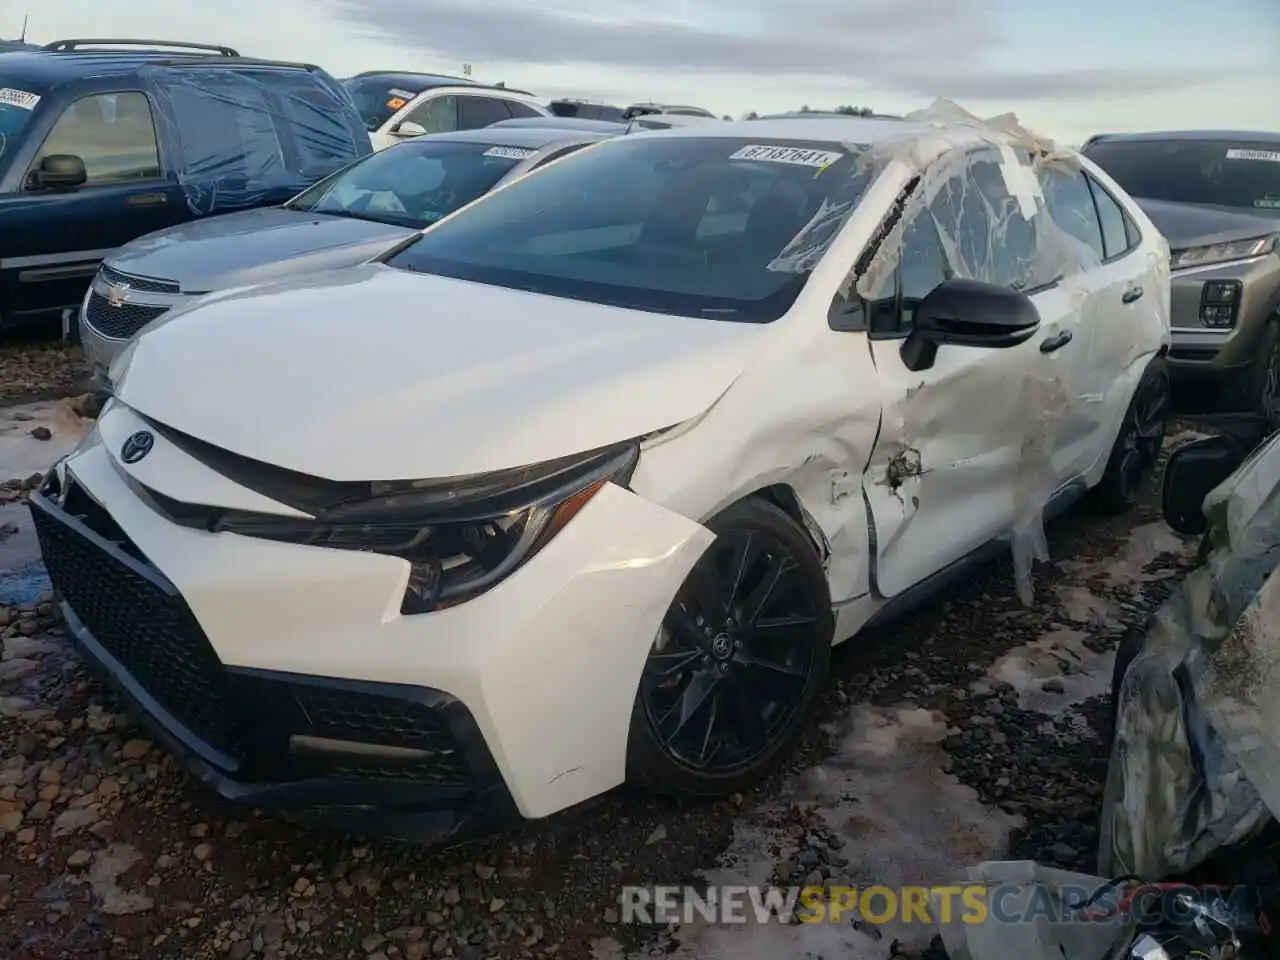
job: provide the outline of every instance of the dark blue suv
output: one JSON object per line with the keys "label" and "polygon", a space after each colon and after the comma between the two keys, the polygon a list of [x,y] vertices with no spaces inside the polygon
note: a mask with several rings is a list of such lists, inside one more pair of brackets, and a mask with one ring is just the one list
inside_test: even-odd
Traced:
{"label": "dark blue suv", "polygon": [[372,150],[370,139],[350,97],[336,80],[316,66],[249,59],[226,47],[144,40],[65,40],[34,50],[0,52],[0,328],[64,318],[77,308],[103,256],[121,244],[156,230],[213,214],[282,203],[307,186]]}

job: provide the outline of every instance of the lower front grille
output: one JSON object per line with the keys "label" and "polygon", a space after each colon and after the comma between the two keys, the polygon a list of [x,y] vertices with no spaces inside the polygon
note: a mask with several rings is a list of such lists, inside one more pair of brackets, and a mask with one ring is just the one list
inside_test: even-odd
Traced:
{"label": "lower front grille", "polygon": [[[472,732],[475,722],[462,704],[440,691],[225,667],[179,592],[152,565],[109,514],[69,476],[64,491],[53,474],[30,506],[50,580],[95,642],[123,668],[129,680],[186,729],[188,737],[178,736],[189,748],[191,736],[221,756],[199,751],[240,780],[279,783],[316,778],[429,786],[464,795],[491,774],[492,759]],[[294,736],[312,739],[311,748],[294,747]]]}
{"label": "lower front grille", "polygon": [[143,574],[144,564],[114,554],[39,508],[32,511],[44,560],[53,584],[94,637],[160,705],[205,743],[236,761],[242,759],[242,738],[230,700],[224,668],[180,595]]}
{"label": "lower front grille", "polygon": [[90,293],[85,312],[85,322],[94,331],[108,338],[126,340],[132,337],[148,323],[165,313],[169,308],[165,306],[147,306],[129,303],[124,303],[119,306],[114,305],[95,291]]}

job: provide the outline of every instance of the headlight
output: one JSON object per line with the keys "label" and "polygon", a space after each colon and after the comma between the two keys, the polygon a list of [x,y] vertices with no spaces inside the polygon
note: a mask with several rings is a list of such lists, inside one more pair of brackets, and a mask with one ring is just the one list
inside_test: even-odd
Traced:
{"label": "headlight", "polygon": [[404,614],[424,613],[459,604],[488,590],[514,572],[545,546],[606,483],[628,484],[639,457],[639,444],[628,443],[556,461],[476,476],[424,481],[375,482],[369,485],[369,497],[328,509],[311,521],[234,511],[220,511],[207,528],[213,532],[223,532],[330,548],[366,551],[400,557],[410,562],[411,572],[401,610]]}
{"label": "headlight", "polygon": [[1275,235],[1191,248],[1172,252],[1171,257],[1171,268],[1175,270],[1247,259],[1268,253],[1275,249],[1280,238]]}

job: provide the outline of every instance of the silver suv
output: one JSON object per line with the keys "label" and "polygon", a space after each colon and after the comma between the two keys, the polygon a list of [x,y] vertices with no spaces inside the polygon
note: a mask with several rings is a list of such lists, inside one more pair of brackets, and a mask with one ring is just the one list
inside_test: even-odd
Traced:
{"label": "silver suv", "polygon": [[1082,152],[1100,166],[1134,198],[1170,242],[1172,262],[1172,343],[1168,366],[1183,408],[1257,412],[1280,425],[1280,132],[1193,132],[1103,135],[1088,140]]}

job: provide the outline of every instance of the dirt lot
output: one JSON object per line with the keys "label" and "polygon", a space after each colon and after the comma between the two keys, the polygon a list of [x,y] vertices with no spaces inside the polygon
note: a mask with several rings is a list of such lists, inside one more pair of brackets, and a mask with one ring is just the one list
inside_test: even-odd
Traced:
{"label": "dirt lot", "polygon": [[[588,958],[668,954],[693,958],[881,957],[912,955],[928,944],[931,930],[854,922],[822,926],[691,926],[669,930],[617,923],[621,884],[767,882],[942,883],[971,862],[1001,856],[1030,857],[1080,869],[1091,866],[1105,759],[1105,695],[1113,647],[1126,630],[1140,627],[1187,567],[1189,546],[1168,532],[1150,505],[1115,521],[1076,511],[1050,530],[1052,562],[1036,566],[1034,606],[1019,605],[1008,564],[998,564],[905,622],[840,648],[819,723],[784,773],[749,794],[712,804],[678,806],[621,791],[509,834],[451,850],[416,849],[315,832],[214,800],[155,747],[79,664],[56,617],[35,559],[29,520],[19,503],[0,506],[0,658],[0,955],[17,959],[368,957],[377,960],[506,957]],[[51,458],[87,426],[65,405],[11,407],[0,429],[0,474],[24,477],[31,458]],[[68,391],[79,376],[66,351],[44,347],[29,364],[48,364],[54,387],[0,358],[0,392]],[[23,498],[19,481],[5,487],[9,501]],[[37,442],[30,432],[47,423],[51,438]]]}

